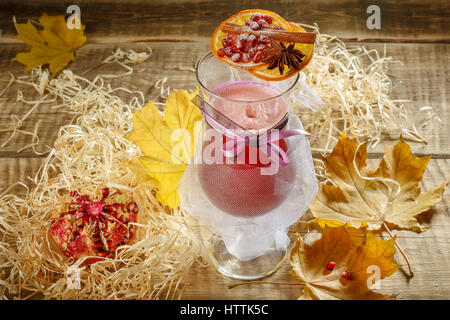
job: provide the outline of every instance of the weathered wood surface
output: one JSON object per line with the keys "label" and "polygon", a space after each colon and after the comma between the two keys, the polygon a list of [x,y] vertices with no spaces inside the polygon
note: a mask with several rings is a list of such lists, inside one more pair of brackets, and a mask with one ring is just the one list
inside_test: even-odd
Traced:
{"label": "weathered wood surface", "polygon": [[[229,1],[171,0],[134,0],[125,2],[120,0],[103,0],[99,1],[81,0],[75,2],[81,8],[81,18],[90,34],[91,41],[109,41],[119,39],[128,39],[130,35],[135,37],[194,40],[199,37],[209,37],[212,30],[225,18],[241,10],[252,8],[260,8],[275,11],[288,20],[310,24],[317,23],[323,32],[354,40],[370,39],[371,41],[450,42],[448,32],[450,25],[448,0],[435,0],[430,2],[417,0],[401,1],[390,0],[376,1],[343,0],[339,1],[327,0],[318,1],[272,0]],[[49,0],[33,1],[12,0],[0,2],[0,25],[4,26],[5,34],[13,34],[13,27],[10,22],[13,14],[17,19],[38,18],[43,11],[49,14],[64,14],[68,6],[74,3],[73,1],[53,1]],[[381,10],[381,30],[368,30],[366,26],[367,6],[377,4]]]}
{"label": "weathered wood surface", "polygon": [[[156,81],[167,75],[169,87],[192,89],[196,86],[194,72],[177,70],[177,66],[190,67],[208,50],[208,38],[212,30],[224,17],[245,8],[260,7],[274,10],[290,20],[311,24],[317,22],[323,32],[346,38],[350,45],[362,45],[382,51],[386,42],[387,54],[404,64],[392,63],[389,73],[397,83],[391,96],[412,101],[407,103],[411,122],[421,119],[420,107],[430,105],[437,111],[442,121],[441,126],[432,133],[427,134],[428,145],[412,144],[413,152],[419,155],[432,153],[433,157],[423,179],[424,191],[450,178],[450,146],[448,141],[450,112],[447,106],[450,84],[447,76],[450,72],[449,6],[446,1],[434,1],[430,4],[422,1],[378,1],[382,11],[382,30],[369,30],[365,27],[366,9],[371,1],[316,1],[307,3],[298,1],[182,1],[178,0],[134,1],[124,4],[119,1],[99,1],[95,3],[78,1],[82,11],[82,20],[87,26],[86,32],[90,43],[83,47],[84,52],[95,53],[95,55],[78,55],[76,61],[69,68],[78,73],[98,64],[104,57],[118,47],[140,49],[143,44],[131,44],[124,41],[140,39],[152,39],[156,41],[146,44],[153,48],[153,55],[148,61],[136,67],[139,72],[131,76],[111,81],[113,87],[121,86],[142,91],[148,101],[158,95],[153,86]],[[450,235],[449,198],[448,191],[442,202],[435,207],[429,230],[420,234],[407,231],[398,231],[398,241],[411,259],[415,273],[413,279],[408,279],[405,264],[394,276],[382,281],[381,292],[400,294],[399,299],[450,299]],[[229,290],[227,286],[236,282],[220,275],[211,268],[192,271],[185,281],[183,298],[198,299],[296,299],[301,289],[294,286],[252,285]],[[0,2],[0,27],[4,32],[0,42],[0,79],[9,79],[8,71],[20,76],[25,73],[23,66],[11,61],[15,54],[28,48],[13,38],[12,15],[19,19],[38,18],[43,11],[49,14],[63,14],[69,2],[29,1]],[[15,151],[32,141],[29,137],[20,134],[5,147],[0,149],[0,192],[17,181],[26,182],[38,169],[43,159],[28,149],[21,153]],[[39,138],[42,146],[51,146],[57,135],[57,128],[69,122],[71,117],[48,104],[40,106],[25,122],[23,129],[31,131],[40,120]],[[16,86],[0,99],[0,126],[11,123],[11,116],[23,116],[30,106],[16,101],[17,88],[21,89],[29,100],[38,94],[28,86]],[[289,265],[287,264],[269,280],[291,282],[296,281],[288,273]],[[97,73],[117,73],[122,71],[118,65],[103,66],[88,74],[91,78]],[[382,153],[382,145],[370,151],[371,162],[377,162]],[[291,232],[305,232],[302,223],[291,226]],[[7,137],[7,133],[0,133],[0,145]],[[7,82],[0,81],[0,92]],[[402,256],[396,258],[403,265]]]}
{"label": "weathered wood surface", "polygon": [[[411,123],[416,123],[424,115],[417,111],[424,106],[432,106],[442,120],[439,128],[432,132],[424,131],[429,144],[414,144],[414,151],[418,154],[426,154],[433,153],[435,158],[447,157],[450,145],[445,133],[449,131],[448,122],[443,119],[450,119],[450,110],[446,107],[449,83],[446,75],[450,73],[450,64],[448,60],[450,55],[450,45],[444,44],[409,44],[391,43],[386,45],[387,55],[403,63],[391,63],[389,73],[395,84],[392,95],[397,99],[408,100],[407,106]],[[192,43],[154,43],[148,44],[153,50],[153,55],[148,61],[136,67],[137,73],[123,78],[110,80],[112,87],[124,86],[132,90],[140,90],[145,94],[145,98],[149,100],[157,96],[158,92],[153,86],[158,80],[164,77],[168,77],[167,86],[174,88],[194,89],[196,85],[195,73],[189,71],[179,71],[178,66],[193,67],[198,59],[208,51],[208,43],[204,41]],[[24,125],[24,130],[33,130],[36,121],[41,120],[40,128],[41,144],[51,146],[58,133],[50,123],[58,127],[69,122],[71,118],[63,113],[53,109],[51,104],[39,106],[37,110]],[[90,44],[83,47],[83,51],[94,53],[97,55],[78,55],[76,61],[68,67],[75,72],[82,72],[98,64],[117,47],[126,48],[142,49],[143,44]],[[0,69],[1,79],[9,79],[8,71],[18,75],[23,74],[25,69],[22,65],[10,61],[19,50],[26,50],[26,45],[6,44],[0,47]],[[16,102],[17,90],[10,90],[3,96],[9,100],[0,101],[0,126],[11,123],[11,115],[23,116],[31,106]],[[92,78],[98,73],[121,73],[125,70],[117,65],[114,64],[100,67],[87,74],[88,78]],[[0,150],[0,157],[5,152],[13,152],[19,146],[23,146],[30,142],[30,136],[20,136],[11,144]],[[359,46],[363,45],[370,49],[384,50],[384,44],[364,43],[353,43],[348,46]],[[24,85],[13,87],[25,90],[29,101],[37,98],[38,93]],[[383,151],[383,145],[381,144],[370,152],[380,155]],[[7,135],[0,133],[0,141],[5,139]]]}

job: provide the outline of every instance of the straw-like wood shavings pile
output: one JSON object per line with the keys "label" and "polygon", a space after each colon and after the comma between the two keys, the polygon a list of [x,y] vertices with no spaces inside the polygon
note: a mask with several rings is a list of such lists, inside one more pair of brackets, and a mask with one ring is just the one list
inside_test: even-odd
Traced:
{"label": "straw-like wood shavings pile", "polygon": [[[201,251],[197,238],[188,226],[192,224],[190,217],[181,210],[173,211],[163,206],[156,200],[154,187],[150,181],[140,181],[125,163],[140,154],[139,149],[125,138],[132,130],[132,112],[141,108],[145,102],[142,92],[132,92],[124,88],[113,89],[104,83],[105,76],[98,76],[91,81],[68,70],[63,71],[57,78],[51,80],[47,70],[35,69],[30,75],[15,79],[13,75],[9,87],[15,82],[32,86],[41,94],[39,101],[28,101],[32,105],[30,113],[42,104],[50,103],[56,108],[75,114],[72,123],[58,128],[58,137],[32,182],[32,189],[22,182],[12,186],[0,194],[0,298],[110,299],[170,299],[180,297],[182,276],[199,262]],[[115,259],[108,259],[88,266],[83,264],[84,258],[76,261],[63,255],[56,247],[48,232],[51,221],[67,210],[70,190],[95,197],[106,186],[131,193],[139,208],[136,238],[131,244],[117,248]],[[16,121],[10,131],[9,142],[19,132],[25,117]],[[122,63],[129,55],[117,52],[106,62],[117,61]],[[30,147],[38,153],[47,152],[33,149],[38,145],[37,129],[33,133],[36,137]],[[133,70],[128,63],[124,63],[127,72],[121,76],[130,74]],[[20,196],[21,192],[10,193],[13,188],[23,188],[25,192]],[[119,91],[131,97],[126,101],[118,96]],[[23,102],[27,101],[19,91],[18,100]]]}

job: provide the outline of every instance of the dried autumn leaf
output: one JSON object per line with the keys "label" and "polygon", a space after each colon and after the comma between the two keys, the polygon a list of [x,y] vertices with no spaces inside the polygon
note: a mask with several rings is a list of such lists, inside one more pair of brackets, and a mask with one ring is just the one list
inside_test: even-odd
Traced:
{"label": "dried autumn leaf", "polygon": [[18,34],[16,38],[32,46],[30,52],[20,52],[12,59],[27,66],[27,70],[47,64],[49,65],[50,72],[54,75],[60,71],[72,61],[74,61],[74,56],[75,50],[83,45],[86,41],[84,34],[85,25],[81,25],[81,29],[68,29],[65,19],[63,15],[57,16],[48,16],[44,13],[39,20],[43,28],[42,30],[37,30],[35,26],[29,21],[25,24],[14,23]]}
{"label": "dried autumn leaf", "polygon": [[157,199],[162,203],[172,208],[176,208],[179,204],[178,188],[179,182],[194,152],[196,140],[195,123],[201,119],[201,114],[199,110],[191,101],[197,93],[190,94],[184,90],[176,90],[171,93],[166,102],[164,114],[160,113],[154,104],[150,102],[140,110],[133,114],[133,130],[128,139],[139,146],[144,156],[133,160],[134,167],[144,171],[148,176],[156,181],[158,186]]}
{"label": "dried autumn leaf", "polygon": [[367,152],[364,144],[357,151],[358,145],[347,137],[344,132],[333,151],[325,161],[326,169],[334,185],[323,185],[309,207],[315,217],[347,223],[357,228],[366,223],[369,230],[379,229],[387,223],[398,228],[419,231],[424,230],[415,217],[438,203],[449,181],[425,193],[421,193],[420,182],[431,156],[420,158],[414,157],[408,144],[400,140],[394,147],[386,146],[384,156],[377,170],[373,172],[366,166]]}
{"label": "dried autumn leaf", "polygon": [[[379,240],[370,232],[364,234],[364,242],[360,242],[360,237],[356,235],[356,242],[353,238],[356,234],[352,234],[347,226],[341,226],[333,228],[325,225],[321,238],[310,245],[306,244],[299,235],[297,245],[292,251],[290,260],[294,276],[304,283],[303,291],[299,299],[338,299],[351,300],[366,299],[375,300],[388,299],[392,297],[373,292],[368,286],[373,284],[372,280],[374,271],[376,269],[380,280],[393,274],[399,267],[394,260],[395,248],[394,240]],[[341,274],[345,271],[350,271],[351,280],[344,279]],[[332,271],[327,270],[326,266],[332,260],[336,265]]]}

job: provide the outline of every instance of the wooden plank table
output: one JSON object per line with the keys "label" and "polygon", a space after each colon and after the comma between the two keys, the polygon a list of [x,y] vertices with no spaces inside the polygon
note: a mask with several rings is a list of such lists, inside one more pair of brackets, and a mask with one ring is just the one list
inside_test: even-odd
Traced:
{"label": "wooden plank table", "polygon": [[[439,113],[442,123],[439,129],[427,136],[428,145],[411,144],[415,155],[434,154],[423,179],[423,189],[426,190],[450,178],[450,146],[448,141],[450,112],[447,106],[450,84],[450,37],[448,32],[450,25],[448,0],[441,0],[430,3],[419,1],[376,1],[381,8],[382,30],[367,30],[366,25],[366,9],[373,1],[274,1],[270,0],[250,1],[202,1],[160,0],[150,1],[138,0],[127,2],[110,0],[92,1],[76,1],[81,9],[81,18],[86,27],[88,42],[82,50],[96,55],[80,56],[68,67],[76,73],[95,65],[116,48],[141,48],[141,44],[128,43],[128,40],[147,40],[153,51],[151,59],[138,67],[139,73],[130,77],[110,81],[113,87],[121,86],[143,91],[149,101],[156,96],[152,86],[156,81],[167,75],[169,87],[191,89],[196,86],[193,72],[176,70],[178,66],[191,67],[208,50],[210,33],[223,18],[245,8],[264,8],[277,12],[289,20],[309,24],[318,23],[321,32],[339,36],[350,45],[359,45],[382,50],[386,44],[387,54],[397,60],[403,61],[403,65],[393,63],[389,73],[393,80],[401,83],[391,92],[394,98],[412,100],[408,105],[412,121],[420,119],[419,107],[430,105]],[[442,202],[433,209],[434,214],[428,224],[432,227],[422,234],[406,231],[398,231],[398,241],[411,260],[416,275],[408,279],[406,266],[400,256],[397,260],[403,265],[396,274],[382,281],[381,292],[399,293],[398,299],[450,299],[450,233],[449,200],[448,191]],[[183,299],[296,299],[300,290],[294,286],[273,286],[263,285],[243,286],[229,290],[228,285],[237,282],[223,277],[210,267],[193,271],[185,278]],[[3,32],[0,42],[0,79],[8,79],[8,71],[18,75],[25,73],[23,66],[11,61],[17,52],[27,49],[24,44],[14,39],[13,15],[20,22],[27,18],[37,19],[43,12],[50,14],[64,14],[70,2],[32,1],[10,1],[0,3],[0,28]],[[28,150],[19,153],[15,151],[30,142],[29,137],[21,135],[0,151],[0,191],[17,181],[25,181],[37,171],[43,159]],[[53,111],[49,105],[42,105],[24,124],[24,130],[33,130],[36,120],[41,122],[39,133],[42,145],[52,145],[59,127],[71,121],[65,113]],[[8,91],[0,102],[0,126],[9,123],[12,115],[24,115],[30,106],[15,102],[15,92]],[[270,280],[288,282],[294,280],[288,273],[289,267],[286,263]],[[382,145],[370,151],[369,156],[375,164],[382,155]],[[102,67],[101,72],[120,72],[119,67]],[[289,232],[305,231],[301,225],[293,225]],[[23,87],[27,96],[33,95],[31,89]],[[0,142],[6,138],[6,134],[0,134]],[[1,82],[0,90],[6,82]]]}

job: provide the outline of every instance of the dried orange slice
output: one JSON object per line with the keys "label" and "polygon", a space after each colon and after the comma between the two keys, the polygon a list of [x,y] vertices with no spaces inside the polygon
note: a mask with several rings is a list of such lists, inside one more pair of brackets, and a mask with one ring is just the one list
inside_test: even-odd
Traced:
{"label": "dried orange slice", "polygon": [[248,70],[268,64],[261,61],[263,57],[262,50],[270,48],[270,38],[263,36],[257,37],[246,33],[238,35],[231,33],[226,33],[222,30],[225,24],[229,23],[242,26],[247,26],[253,30],[269,29],[283,29],[291,32],[291,25],[279,15],[268,10],[252,9],[241,11],[233,15],[221,23],[214,32],[211,39],[211,49],[215,56],[221,61],[234,67]]}
{"label": "dried orange slice", "polygon": [[[257,77],[267,81],[278,81],[286,79],[293,76],[305,67],[311,60],[313,56],[314,48],[314,44],[295,43],[294,48],[301,51],[305,55],[302,60],[300,64],[300,69],[298,70],[291,68],[284,64],[282,75],[277,67],[271,70],[267,69],[267,64],[248,70],[250,73]],[[290,31],[299,32],[305,32],[305,30],[295,24],[290,23]]]}

